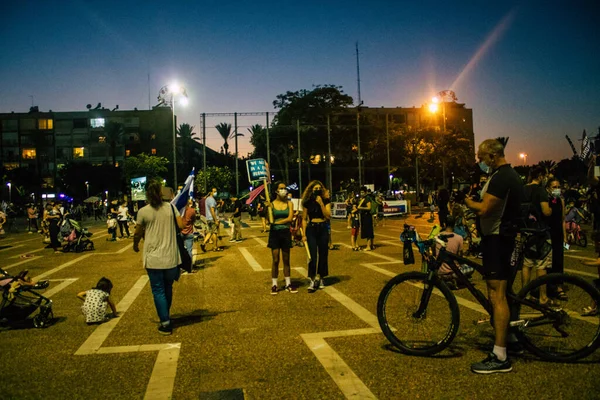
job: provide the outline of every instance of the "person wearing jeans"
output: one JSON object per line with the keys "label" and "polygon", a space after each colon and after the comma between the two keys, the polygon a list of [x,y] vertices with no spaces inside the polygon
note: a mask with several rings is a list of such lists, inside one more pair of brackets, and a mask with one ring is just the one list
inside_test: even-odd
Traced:
{"label": "person wearing jeans", "polygon": [[[153,179],[146,187],[146,196],[149,204],[138,211],[137,223],[134,235],[133,251],[139,252],[139,244],[142,238],[144,239],[143,264],[148,274],[155,306],[160,322],[158,329],[159,333],[165,335],[171,335],[173,328],[170,316],[170,309],[172,302],[173,288],[173,282],[179,279],[179,270],[178,266],[181,262],[176,236],[176,229],[183,229],[183,222],[178,210],[173,207],[168,203],[173,197],[173,192],[171,188],[162,188],[162,182]],[[176,220],[177,227],[173,226]]]}
{"label": "person wearing jeans", "polygon": [[194,236],[193,232],[194,228],[194,224],[196,217],[196,212],[194,203],[193,199],[189,199],[186,207],[182,216],[183,226],[181,233],[183,237],[185,247],[189,254],[191,259],[193,260],[193,248]]}
{"label": "person wearing jeans", "polygon": [[308,266],[309,285],[308,292],[313,294],[317,289],[325,287],[323,280],[328,274],[328,249],[329,234],[327,223],[331,219],[330,202],[323,195],[323,184],[319,181],[315,180],[309,183],[302,196],[303,216],[302,220],[303,230],[303,240],[308,247],[310,253],[311,259]]}

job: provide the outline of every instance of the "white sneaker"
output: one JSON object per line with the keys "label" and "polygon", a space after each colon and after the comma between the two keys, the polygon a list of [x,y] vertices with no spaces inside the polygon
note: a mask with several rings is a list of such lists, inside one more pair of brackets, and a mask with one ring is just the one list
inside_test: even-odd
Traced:
{"label": "white sneaker", "polygon": [[315,286],[315,282],[314,280],[310,280],[310,283],[308,288],[308,292],[311,293],[315,292],[316,291]]}
{"label": "white sneaker", "polygon": [[321,279],[319,281],[319,289],[324,289],[325,287],[324,281],[325,280]]}

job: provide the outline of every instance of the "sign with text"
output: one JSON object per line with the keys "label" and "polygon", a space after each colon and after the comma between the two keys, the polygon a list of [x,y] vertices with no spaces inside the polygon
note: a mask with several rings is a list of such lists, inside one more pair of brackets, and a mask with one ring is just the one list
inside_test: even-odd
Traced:
{"label": "sign with text", "polygon": [[250,182],[261,181],[265,179],[269,182],[270,178],[267,164],[264,159],[254,159],[246,161],[248,174],[248,178]]}

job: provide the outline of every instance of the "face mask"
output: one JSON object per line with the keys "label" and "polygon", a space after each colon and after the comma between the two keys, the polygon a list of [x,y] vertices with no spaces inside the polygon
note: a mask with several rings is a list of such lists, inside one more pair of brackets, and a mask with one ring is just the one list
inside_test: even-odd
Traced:
{"label": "face mask", "polygon": [[287,189],[283,188],[284,189],[279,189],[278,191],[278,195],[282,197],[286,196],[287,194]]}
{"label": "face mask", "polygon": [[322,194],[322,190],[320,189],[316,189],[318,190],[314,190],[313,192],[315,196],[321,196]]}
{"label": "face mask", "polygon": [[489,167],[485,162],[482,161],[478,164],[480,168],[484,173],[488,173],[489,171]]}
{"label": "face mask", "polygon": [[556,197],[560,197],[561,193],[561,189],[552,189],[552,196]]}

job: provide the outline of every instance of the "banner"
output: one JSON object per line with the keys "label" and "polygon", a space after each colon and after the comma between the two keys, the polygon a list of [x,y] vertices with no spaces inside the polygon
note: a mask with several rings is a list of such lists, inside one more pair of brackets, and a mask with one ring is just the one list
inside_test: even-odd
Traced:
{"label": "banner", "polygon": [[134,178],[130,180],[131,187],[132,201],[146,201],[146,185],[147,177],[137,177],[139,178]]}
{"label": "banner", "polygon": [[388,216],[406,214],[408,211],[408,202],[405,200],[386,200],[383,204],[383,212],[384,216]]}

